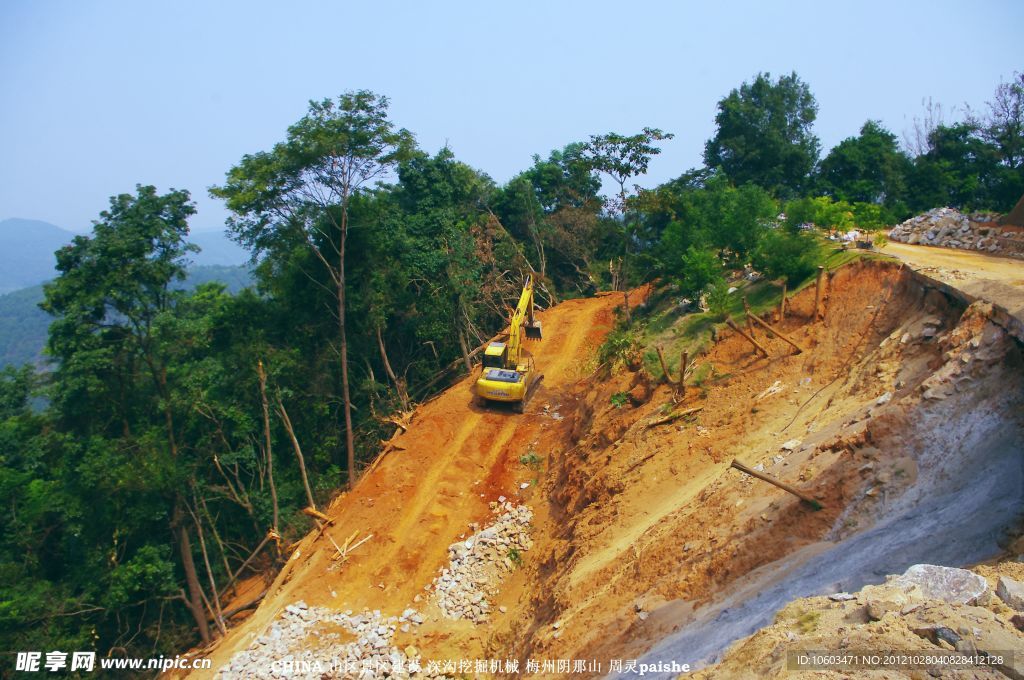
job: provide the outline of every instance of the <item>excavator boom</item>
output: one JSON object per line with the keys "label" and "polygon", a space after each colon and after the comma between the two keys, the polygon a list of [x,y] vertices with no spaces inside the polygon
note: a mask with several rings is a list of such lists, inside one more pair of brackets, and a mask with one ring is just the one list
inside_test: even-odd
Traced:
{"label": "excavator boom", "polygon": [[529,396],[530,389],[543,377],[535,370],[532,357],[523,347],[525,339],[542,339],[541,322],[534,317],[534,291],[532,277],[528,276],[516,307],[511,316],[508,343],[494,342],[489,344],[484,353],[481,375],[477,382],[477,395],[484,400],[512,402],[520,412]]}

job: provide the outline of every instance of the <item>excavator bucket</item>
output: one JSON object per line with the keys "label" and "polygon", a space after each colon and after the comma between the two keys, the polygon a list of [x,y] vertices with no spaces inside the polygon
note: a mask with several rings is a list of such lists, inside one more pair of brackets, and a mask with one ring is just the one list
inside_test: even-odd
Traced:
{"label": "excavator bucket", "polygon": [[525,334],[527,339],[532,339],[539,340],[542,338],[541,327],[541,322],[537,320],[531,323],[529,322],[524,323]]}

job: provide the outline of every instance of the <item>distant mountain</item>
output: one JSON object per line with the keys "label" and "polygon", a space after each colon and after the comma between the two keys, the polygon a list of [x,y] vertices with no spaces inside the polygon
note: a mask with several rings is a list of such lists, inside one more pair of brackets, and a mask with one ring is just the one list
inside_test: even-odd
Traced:
{"label": "distant mountain", "polygon": [[36,285],[54,277],[56,262],[54,251],[71,242],[75,234],[49,223],[30,219],[13,218],[0,221],[0,294]]}
{"label": "distant mountain", "polygon": [[[0,296],[0,367],[30,363],[42,365],[44,361],[43,352],[46,343],[48,327],[52,318],[37,305],[44,300],[43,285],[39,284]],[[214,266],[198,266],[190,270],[188,277],[183,283],[183,288],[189,289],[207,282],[218,281],[224,284],[230,292],[234,293],[252,284],[252,274],[246,266]]]}
{"label": "distant mountain", "polygon": [[215,231],[197,232],[190,233],[190,241],[201,248],[201,252],[190,254],[189,258],[197,267],[208,266],[237,266],[246,263],[249,259],[249,253],[239,245],[229,239],[223,231]]}
{"label": "distant mountain", "polygon": [[[6,293],[38,285],[54,277],[56,264],[55,251],[71,242],[75,234],[50,223],[29,219],[13,218],[0,221],[0,294]],[[195,267],[216,266],[230,267],[245,264],[249,258],[248,252],[232,241],[221,231],[201,231],[192,233],[189,240],[201,248],[201,252],[190,254],[189,258]]]}

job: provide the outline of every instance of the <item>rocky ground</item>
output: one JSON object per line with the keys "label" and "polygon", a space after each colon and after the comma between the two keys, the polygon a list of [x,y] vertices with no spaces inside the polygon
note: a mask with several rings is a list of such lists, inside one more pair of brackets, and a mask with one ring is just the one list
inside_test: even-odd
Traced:
{"label": "rocky ground", "polygon": [[[861,591],[795,600],[779,612],[773,624],[734,645],[721,662],[692,676],[697,678],[800,677],[832,678],[849,677],[904,678],[1024,678],[1024,562],[1009,561],[994,565],[985,565],[968,570],[929,565],[913,565],[903,575],[889,577],[884,584],[864,587]],[[801,653],[827,650],[831,656],[853,665],[855,655],[890,652],[890,662],[843,667],[837,663],[812,668],[798,666]],[[990,665],[956,669],[950,662],[930,664],[926,661],[955,655],[991,657]],[[899,656],[917,657],[917,664]]]}
{"label": "rocky ground", "polygon": [[422,669],[419,651],[412,645],[401,650],[392,643],[398,628],[406,632],[424,622],[423,616],[413,609],[408,609],[399,617],[384,617],[378,609],[355,614],[350,610],[338,612],[321,607],[310,607],[300,601],[285,608],[264,633],[255,639],[248,649],[235,655],[217,676],[223,680],[258,678],[352,677],[357,678],[394,677],[436,677],[440,673],[430,668]]}
{"label": "rocky ground", "polygon": [[529,532],[533,514],[527,505],[515,506],[503,496],[490,504],[492,512],[499,514],[494,522],[463,541],[456,542],[449,547],[450,561],[431,585],[436,603],[446,618],[455,620],[464,619],[479,623],[489,620],[492,606],[491,598],[495,595],[504,577],[522,563],[522,553],[533,547]]}
{"label": "rocky ground", "polygon": [[1003,256],[1024,257],[1024,234],[1018,227],[1001,227],[992,214],[976,214],[966,215],[952,208],[938,208],[909,219],[889,230],[889,238],[899,242],[980,251]]}
{"label": "rocky ground", "polygon": [[[446,674],[439,664],[423,661],[417,647],[410,645],[401,648],[395,644],[396,631],[408,634],[425,622],[425,616],[413,608],[406,608],[400,616],[384,616],[380,610],[365,610],[358,615],[349,610],[341,612],[324,607],[311,607],[301,600],[286,607],[252,643],[247,649],[236,654],[217,676],[222,680],[253,678],[333,677],[370,678],[440,677]],[[438,607],[442,616],[448,619],[485,623],[492,613],[492,602],[506,576],[522,564],[522,553],[533,547],[530,532],[533,513],[527,505],[515,505],[502,496],[489,504],[495,520],[482,529],[473,524],[474,534],[449,546],[450,562],[424,590],[434,592],[430,604]],[[414,604],[424,599],[417,594]]]}

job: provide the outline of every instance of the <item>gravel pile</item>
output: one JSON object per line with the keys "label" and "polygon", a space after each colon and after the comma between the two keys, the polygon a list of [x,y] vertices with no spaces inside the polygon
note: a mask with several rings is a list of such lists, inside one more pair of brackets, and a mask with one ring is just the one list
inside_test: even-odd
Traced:
{"label": "gravel pile", "polygon": [[421,667],[419,652],[411,646],[401,650],[392,643],[398,627],[405,631],[424,622],[423,615],[409,608],[399,617],[385,617],[377,610],[354,614],[351,610],[340,612],[318,607],[310,607],[301,601],[286,607],[261,636],[257,637],[247,650],[237,653],[217,675],[219,680],[324,677],[357,678],[363,680],[382,677],[405,678],[420,678],[433,677]]}
{"label": "gravel pile", "polygon": [[995,215],[965,215],[952,208],[937,208],[909,219],[893,228],[889,234],[889,239],[910,244],[918,244],[980,251],[1003,254],[1009,254],[1017,250],[1016,235],[1012,230],[1006,230],[994,224]]}
{"label": "gravel pile", "polygon": [[451,619],[465,619],[478,623],[488,620],[492,610],[490,598],[495,595],[504,577],[518,566],[522,553],[533,547],[530,532],[533,514],[529,507],[524,505],[516,506],[501,496],[498,501],[490,503],[491,511],[498,516],[491,524],[462,541],[452,544],[449,548],[450,562],[428,588],[434,590],[434,599],[444,616]]}

